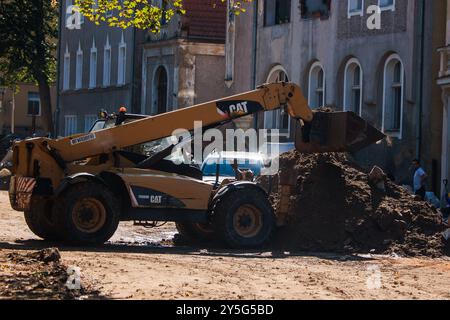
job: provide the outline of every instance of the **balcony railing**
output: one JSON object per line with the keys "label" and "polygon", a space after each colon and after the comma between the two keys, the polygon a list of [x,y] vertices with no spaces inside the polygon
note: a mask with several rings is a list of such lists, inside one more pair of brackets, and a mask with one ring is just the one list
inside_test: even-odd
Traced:
{"label": "balcony railing", "polygon": [[441,48],[437,51],[440,53],[440,65],[439,78],[443,78],[450,77],[450,44],[449,46]]}

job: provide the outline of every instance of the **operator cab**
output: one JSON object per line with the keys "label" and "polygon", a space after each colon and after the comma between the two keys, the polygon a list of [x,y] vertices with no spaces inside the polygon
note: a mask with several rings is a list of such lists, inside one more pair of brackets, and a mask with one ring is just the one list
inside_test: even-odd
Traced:
{"label": "operator cab", "polygon": [[[97,119],[88,132],[92,132],[110,128],[115,126],[116,120],[117,115],[115,114],[108,115],[106,112],[101,112],[98,121]],[[148,115],[136,114],[125,114],[125,119],[123,123],[127,123],[143,119],[149,117]]]}

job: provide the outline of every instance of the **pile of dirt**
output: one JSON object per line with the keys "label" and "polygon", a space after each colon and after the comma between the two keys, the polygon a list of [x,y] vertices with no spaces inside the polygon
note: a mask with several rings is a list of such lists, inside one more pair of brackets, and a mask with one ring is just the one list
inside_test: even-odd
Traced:
{"label": "pile of dirt", "polygon": [[447,229],[439,212],[429,204],[418,200],[401,187],[387,179],[383,190],[369,182],[369,175],[344,154],[322,154],[306,155],[293,151],[280,156],[280,172],[274,178],[263,177],[259,183],[268,190],[272,204],[275,208],[280,199],[278,179],[284,175],[297,177],[289,205],[290,223],[275,235],[275,246],[293,250],[372,253],[392,253],[411,256],[423,255],[435,257],[450,253],[450,245],[441,234]]}
{"label": "pile of dirt", "polygon": [[71,289],[66,285],[68,281],[69,277],[67,272],[68,268],[61,263],[59,250],[55,248],[51,248],[25,254],[16,252],[12,252],[4,255],[0,255],[0,299],[66,299],[78,299],[82,297],[89,298],[98,297],[98,292],[83,285],[79,288]]}

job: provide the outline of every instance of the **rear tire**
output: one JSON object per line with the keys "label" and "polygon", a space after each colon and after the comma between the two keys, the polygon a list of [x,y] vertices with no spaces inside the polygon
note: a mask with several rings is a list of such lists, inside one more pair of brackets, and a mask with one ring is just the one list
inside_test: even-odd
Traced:
{"label": "rear tire", "polygon": [[243,189],[232,191],[224,194],[216,203],[213,210],[213,225],[217,234],[225,243],[234,248],[250,248],[261,247],[270,239],[274,226],[275,219],[272,207],[264,192],[253,187],[249,187]]}
{"label": "rear tire", "polygon": [[57,229],[56,222],[53,216],[52,209],[52,201],[41,197],[33,196],[31,202],[30,209],[24,212],[25,220],[30,230],[37,236],[45,240],[50,241],[59,240],[60,238],[58,235]]}
{"label": "rear tire", "polygon": [[187,222],[176,222],[176,227],[183,240],[192,243],[201,243],[212,242],[214,239],[214,230],[210,224],[199,223]]}
{"label": "rear tire", "polygon": [[120,214],[119,203],[112,193],[103,185],[93,182],[83,182],[71,186],[55,201],[54,212],[59,231],[64,240],[70,243],[82,245],[91,245],[102,244],[111,238],[118,227]]}

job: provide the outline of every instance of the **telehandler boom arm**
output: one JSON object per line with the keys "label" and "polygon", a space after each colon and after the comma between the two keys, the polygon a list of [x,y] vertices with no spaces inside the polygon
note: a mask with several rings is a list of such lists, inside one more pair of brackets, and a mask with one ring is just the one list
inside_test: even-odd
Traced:
{"label": "telehandler boom arm", "polygon": [[264,85],[253,91],[225,98],[162,114],[88,134],[74,137],[68,137],[57,140],[47,140],[50,148],[56,150],[62,159],[67,162],[78,160],[101,154],[108,154],[115,150],[119,150],[126,147],[152,141],[170,136],[177,129],[185,129],[189,131],[194,129],[194,122],[201,121],[204,128],[230,121],[235,118],[261,111],[270,111],[285,105],[290,116],[308,121],[312,120],[313,115],[299,87],[293,84],[277,83]]}
{"label": "telehandler boom arm", "polygon": [[[165,113],[109,128],[85,134],[79,134],[59,139],[40,138],[28,139],[14,144],[13,151],[13,166],[12,171],[14,175],[26,177],[52,177],[54,185],[65,175],[75,173],[81,169],[73,168],[67,171],[66,167],[79,160],[101,156],[105,159],[112,159],[112,154],[125,148],[171,136],[176,129],[193,130],[196,122],[200,121],[203,128],[216,126],[229,122],[233,119],[262,111],[271,111],[284,107],[292,118],[304,120],[305,125],[296,125],[296,146],[299,151],[311,153],[317,152],[354,151],[358,150],[382,139],[384,135],[360,118],[351,113],[321,113],[314,115],[303,95],[299,86],[292,83],[273,83],[263,85],[252,91]],[[86,166],[83,170],[89,170]]]}

